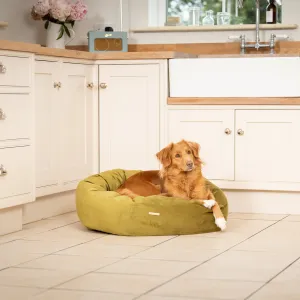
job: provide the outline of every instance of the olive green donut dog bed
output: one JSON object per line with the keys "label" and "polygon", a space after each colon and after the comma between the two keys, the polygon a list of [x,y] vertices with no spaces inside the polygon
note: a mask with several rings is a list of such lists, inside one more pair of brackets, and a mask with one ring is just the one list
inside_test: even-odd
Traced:
{"label": "olive green donut dog bed", "polygon": [[[139,171],[127,171],[119,169],[116,169],[95,175],[89,177],[79,183],[76,192],[76,205],[79,218],[83,225],[90,229],[118,235],[136,236],[177,235],[205,233],[221,230],[215,224],[214,218],[212,210],[208,209],[197,203],[193,203],[179,198],[173,198],[162,196],[137,197],[132,199],[127,196],[122,196],[114,191],[128,178]],[[210,186],[221,209],[226,220],[228,213],[228,206],[226,197],[220,189],[211,183],[207,182]]]}

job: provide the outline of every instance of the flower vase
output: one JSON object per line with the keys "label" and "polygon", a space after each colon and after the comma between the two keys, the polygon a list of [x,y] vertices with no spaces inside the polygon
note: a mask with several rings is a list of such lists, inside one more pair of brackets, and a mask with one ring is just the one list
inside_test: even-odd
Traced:
{"label": "flower vase", "polygon": [[59,35],[60,37],[61,29],[62,24],[58,24],[51,22],[50,21],[47,30],[46,43],[46,47],[53,48],[65,49],[65,46],[75,38],[75,34],[74,30],[70,29],[69,29],[71,36],[71,38],[68,38],[68,36],[66,41],[66,34],[64,33],[61,38],[58,39]]}

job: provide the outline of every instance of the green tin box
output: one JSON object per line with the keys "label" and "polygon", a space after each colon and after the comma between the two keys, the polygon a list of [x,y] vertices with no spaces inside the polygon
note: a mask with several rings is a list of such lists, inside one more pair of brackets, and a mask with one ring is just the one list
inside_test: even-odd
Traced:
{"label": "green tin box", "polygon": [[89,52],[128,52],[128,45],[127,32],[115,31],[89,31],[88,34],[88,44]]}

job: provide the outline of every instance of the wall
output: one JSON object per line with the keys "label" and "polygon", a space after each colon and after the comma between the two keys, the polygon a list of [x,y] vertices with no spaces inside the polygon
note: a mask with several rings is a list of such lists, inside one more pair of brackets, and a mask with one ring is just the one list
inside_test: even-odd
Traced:
{"label": "wall", "polygon": [[[32,43],[45,44],[45,31],[42,21],[35,21],[31,19],[30,12],[32,5],[38,0],[0,0],[0,20],[9,22],[8,28],[4,29],[0,29],[0,39],[4,39],[18,41],[22,41]],[[85,2],[88,6],[89,11],[86,20],[84,20],[75,24],[76,37],[71,44],[87,44],[87,32],[94,29],[94,24],[110,24],[115,28],[119,28],[119,0],[85,0]]]}
{"label": "wall", "polygon": [[[34,43],[45,44],[45,31],[43,27],[43,23],[39,21],[33,21],[30,16],[30,10],[32,5],[37,0],[0,0],[0,20],[9,21],[9,27],[6,29],[0,29],[0,39],[4,39]],[[129,33],[129,43],[136,44],[142,44],[147,43],[151,44],[162,43],[190,43],[213,42],[228,42],[228,35],[238,35],[242,33],[246,34],[249,40],[255,40],[254,31],[232,32],[203,32],[165,33]],[[77,45],[87,44],[87,40],[86,35],[89,30],[93,30],[95,24],[111,24],[114,28],[119,29],[120,25],[119,18],[120,13],[119,8],[119,0],[85,0],[89,8],[88,19],[80,22],[75,25],[76,37],[70,44]],[[128,10],[125,6],[126,15],[124,15],[124,29],[129,28],[138,28],[147,27],[148,21],[148,0],[124,0],[124,3],[128,2]],[[300,0],[284,0],[283,19],[283,23],[296,24],[300,24],[299,18],[300,4]],[[292,40],[300,40],[300,29],[292,30],[276,31],[280,34],[288,34]],[[270,35],[271,31],[264,31],[261,35],[261,40],[268,40]],[[277,33],[273,30],[272,33]]]}

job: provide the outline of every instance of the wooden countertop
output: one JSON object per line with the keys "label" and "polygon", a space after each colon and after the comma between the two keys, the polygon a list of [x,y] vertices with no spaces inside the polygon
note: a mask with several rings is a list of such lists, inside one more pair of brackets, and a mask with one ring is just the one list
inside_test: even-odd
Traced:
{"label": "wooden countertop", "polygon": [[73,50],[67,49],[59,49],[43,47],[38,44],[33,44],[20,42],[16,42],[7,40],[0,40],[0,50],[16,51],[33,53],[37,55],[60,57],[69,58],[91,60],[136,60],[159,59],[193,58],[239,58],[262,57],[295,57],[299,56],[299,53],[289,54],[259,54],[261,53],[253,54],[210,54],[201,55],[180,52],[174,51],[154,51],[132,52],[118,52],[114,53],[110,52],[104,53],[94,53],[86,51]]}
{"label": "wooden countertop", "polygon": [[129,60],[160,59],[183,58],[197,58],[198,55],[179,52],[171,51],[162,51],[140,52],[118,52],[114,53],[110,52],[104,53],[95,53],[84,51],[61,49],[50,48],[44,47],[38,44],[31,44],[27,43],[10,41],[6,40],[0,40],[0,50],[5,50],[25,52],[33,53],[37,55],[51,56],[60,57],[81,59],[90,60]]}

